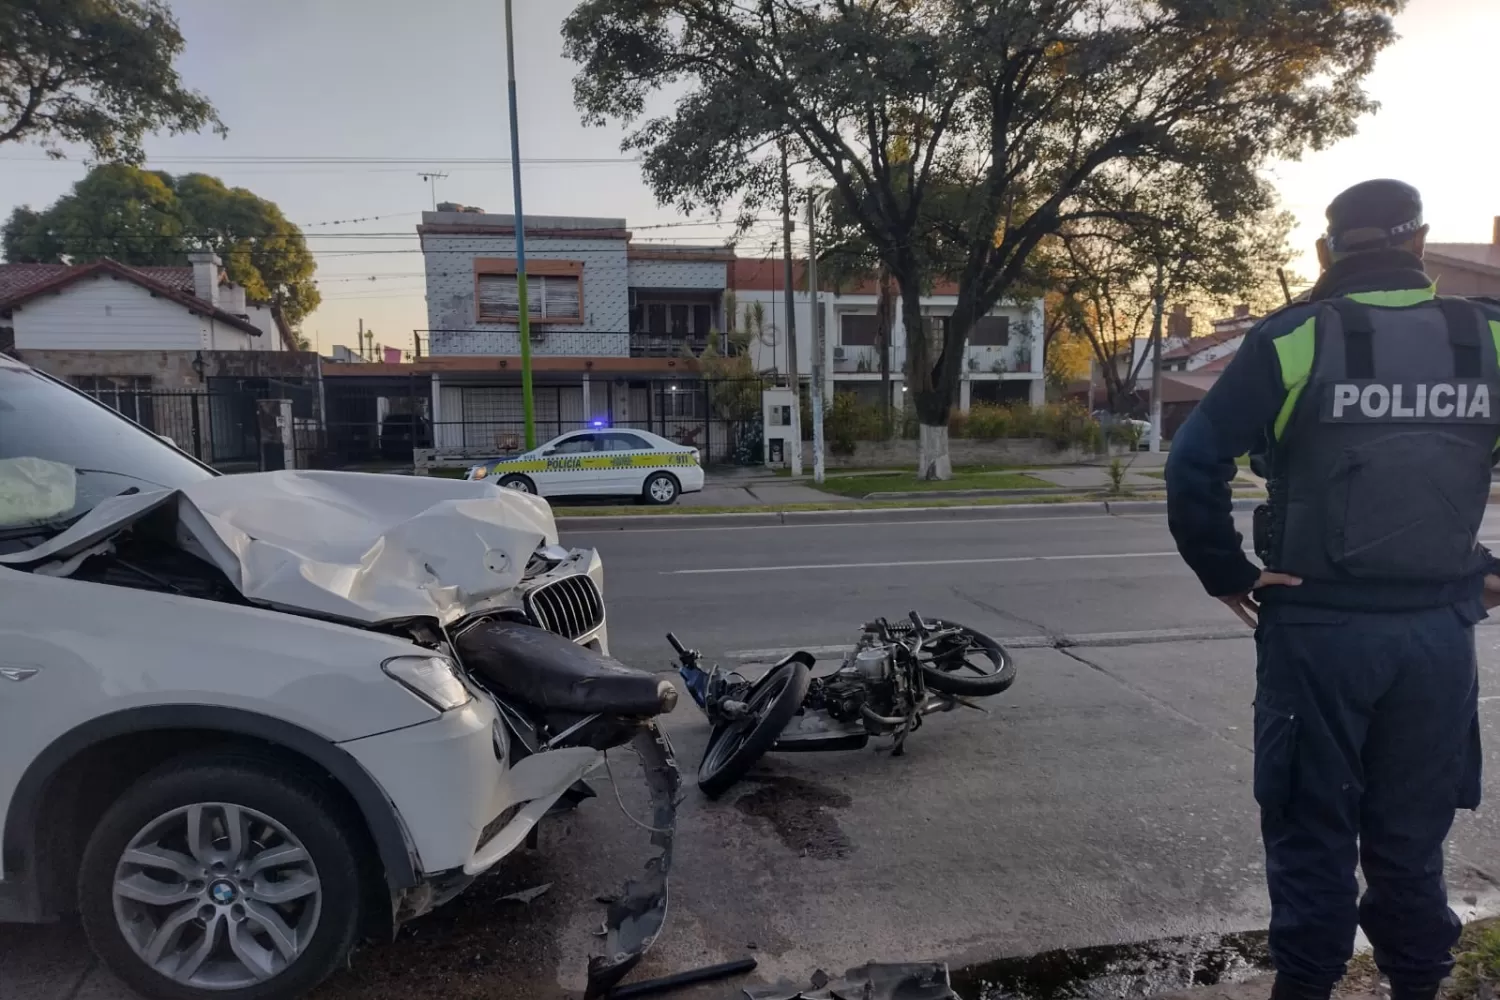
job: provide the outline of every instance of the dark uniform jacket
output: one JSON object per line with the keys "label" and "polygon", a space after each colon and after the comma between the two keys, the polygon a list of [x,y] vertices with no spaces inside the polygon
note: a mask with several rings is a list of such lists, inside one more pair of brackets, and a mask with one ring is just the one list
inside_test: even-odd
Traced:
{"label": "dark uniform jacket", "polygon": [[[1273,341],[1297,329],[1317,315],[1323,302],[1344,296],[1374,306],[1412,305],[1435,296],[1435,287],[1416,256],[1401,250],[1388,250],[1345,257],[1326,271],[1305,302],[1295,303],[1267,317],[1247,334],[1236,356],[1173,440],[1166,472],[1169,526],[1182,555],[1212,596],[1229,596],[1251,590],[1261,570],[1247,557],[1232,515],[1230,482],[1236,474],[1236,456],[1266,453],[1289,393]],[[1261,595],[1264,600],[1366,610],[1399,610],[1436,607],[1475,600],[1481,591],[1484,570],[1463,579],[1441,585],[1374,582],[1306,581],[1302,586],[1269,588]],[[1480,301],[1485,319],[1500,321],[1500,305]],[[1490,573],[1499,568],[1493,559],[1487,559]]]}

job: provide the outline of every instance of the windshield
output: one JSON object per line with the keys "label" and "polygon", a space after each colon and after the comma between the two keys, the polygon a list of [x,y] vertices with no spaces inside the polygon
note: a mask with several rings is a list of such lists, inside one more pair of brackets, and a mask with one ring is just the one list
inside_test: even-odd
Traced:
{"label": "windshield", "polygon": [[102,500],[127,492],[182,487],[213,477],[214,473],[136,424],[91,399],[33,371],[0,363],[0,532],[19,527],[68,523],[84,515]]}

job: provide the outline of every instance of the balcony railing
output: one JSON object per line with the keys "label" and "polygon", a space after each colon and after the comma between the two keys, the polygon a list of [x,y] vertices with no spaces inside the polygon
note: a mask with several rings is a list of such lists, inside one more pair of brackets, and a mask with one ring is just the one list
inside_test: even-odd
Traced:
{"label": "balcony railing", "polygon": [[[630,337],[630,356],[638,358],[656,358],[681,357],[688,353],[695,357],[700,357],[709,345],[708,335],[631,332]],[[728,343],[727,338],[719,337],[718,350],[724,352]],[[729,354],[739,353],[731,348]]]}

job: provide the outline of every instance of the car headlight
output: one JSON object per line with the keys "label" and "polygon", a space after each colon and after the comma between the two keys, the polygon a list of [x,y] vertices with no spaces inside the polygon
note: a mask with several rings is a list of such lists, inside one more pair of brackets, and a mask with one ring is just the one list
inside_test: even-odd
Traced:
{"label": "car headlight", "polygon": [[454,663],[446,657],[435,655],[423,656],[402,656],[389,659],[382,663],[382,671],[441,712],[460,707],[471,700],[471,694],[459,677]]}

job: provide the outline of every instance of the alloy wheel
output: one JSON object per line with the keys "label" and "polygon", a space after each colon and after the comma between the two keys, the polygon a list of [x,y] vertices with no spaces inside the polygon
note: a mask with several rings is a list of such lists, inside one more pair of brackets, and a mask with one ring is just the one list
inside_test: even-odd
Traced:
{"label": "alloy wheel", "polygon": [[322,886],[311,854],[287,828],[268,815],[234,804],[213,802],[184,806],[156,818],[133,837],[117,864],[112,892],[114,914],[122,935],[139,958],[158,973],[179,984],[207,990],[232,990],[273,979],[295,962],[316,934],[323,903]]}

